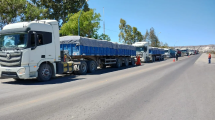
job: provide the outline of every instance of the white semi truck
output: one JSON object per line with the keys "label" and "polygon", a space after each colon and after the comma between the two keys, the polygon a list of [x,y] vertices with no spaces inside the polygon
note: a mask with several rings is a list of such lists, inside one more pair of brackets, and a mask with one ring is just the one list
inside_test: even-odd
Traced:
{"label": "white semi truck", "polygon": [[182,48],[184,49],[181,49],[181,51],[184,55],[185,57],[185,55],[188,56],[190,55],[190,50],[186,48]]}
{"label": "white semi truck", "polygon": [[165,52],[164,56],[167,58],[174,58],[176,53],[175,54],[175,50],[173,49],[164,48]]}
{"label": "white semi truck", "polygon": [[164,54],[165,59],[166,58],[170,58],[171,57],[170,53],[170,49],[164,48],[165,53]]}
{"label": "white semi truck", "polygon": [[[104,45],[108,42],[103,41],[99,41],[98,47],[93,43],[98,43],[98,41],[94,39],[83,38],[79,36],[74,37],[76,42],[81,40],[81,42],[73,44],[72,43],[62,44],[62,46],[60,42],[58,22],[55,20],[37,20],[29,22],[23,22],[6,25],[0,32],[0,78],[14,78],[15,80],[36,78],[40,81],[46,81],[59,74],[70,72],[74,72],[78,74],[85,74],[88,72],[93,72],[97,69],[97,65],[103,68],[107,65],[116,66],[114,67],[128,66],[129,64],[134,65],[136,60],[131,56],[136,56],[135,47],[126,45],[119,45],[111,43],[108,43],[109,47],[105,48],[99,45]],[[63,41],[66,37],[66,39],[73,40],[73,36],[62,37]],[[90,41],[90,46],[85,46],[82,44],[86,41]],[[97,54],[90,54],[90,52],[94,52]],[[89,51],[85,51],[85,49],[89,49]],[[106,55],[106,50],[109,51]]]}
{"label": "white semi truck", "polygon": [[136,47],[136,55],[139,55],[140,57],[141,62],[148,62],[152,61],[153,62],[157,60],[164,60],[164,49],[155,47],[150,47],[148,43],[149,42],[136,42],[133,44],[131,45]]}

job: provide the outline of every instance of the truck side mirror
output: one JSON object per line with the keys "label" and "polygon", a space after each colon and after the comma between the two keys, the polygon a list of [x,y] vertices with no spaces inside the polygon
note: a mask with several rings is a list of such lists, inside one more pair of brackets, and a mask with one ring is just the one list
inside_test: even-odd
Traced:
{"label": "truck side mirror", "polygon": [[144,46],[144,51],[146,54],[147,50],[147,46]]}
{"label": "truck side mirror", "polygon": [[[35,43],[33,47],[31,47],[31,51],[32,50],[36,49],[38,42],[38,40],[36,32],[33,32],[34,38],[34,43]],[[33,42],[32,40],[31,42]]]}

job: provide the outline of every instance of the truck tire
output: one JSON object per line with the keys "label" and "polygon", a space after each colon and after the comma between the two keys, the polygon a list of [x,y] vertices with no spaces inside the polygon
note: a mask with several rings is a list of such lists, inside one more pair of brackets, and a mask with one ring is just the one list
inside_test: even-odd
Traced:
{"label": "truck tire", "polygon": [[86,62],[85,61],[81,61],[81,64],[77,66],[79,67],[79,71],[75,71],[75,74],[81,75],[85,75],[87,73],[88,67]]}
{"label": "truck tire", "polygon": [[155,56],[153,56],[152,59],[153,62],[155,62]]}
{"label": "truck tire", "polygon": [[122,59],[120,57],[120,66],[122,66]]}
{"label": "truck tire", "polygon": [[117,59],[115,66],[116,68],[120,68],[122,64],[121,59]]}
{"label": "truck tire", "polygon": [[86,70],[90,73],[92,73],[96,71],[97,70],[97,66],[95,61],[91,60],[93,61],[89,61],[87,62],[88,70]]}
{"label": "truck tire", "polygon": [[125,58],[124,65],[127,67],[129,65],[129,61],[128,58]]}
{"label": "truck tire", "polygon": [[148,57],[146,57],[146,61],[147,63],[150,62],[150,58]]}
{"label": "truck tire", "polygon": [[42,64],[41,64],[38,70],[38,75],[37,80],[40,81],[47,81],[51,79],[52,75],[52,71],[53,71],[50,65],[45,63],[44,63]]}
{"label": "truck tire", "polygon": [[131,59],[130,65],[134,66],[135,64],[135,60],[136,59],[132,58]]}

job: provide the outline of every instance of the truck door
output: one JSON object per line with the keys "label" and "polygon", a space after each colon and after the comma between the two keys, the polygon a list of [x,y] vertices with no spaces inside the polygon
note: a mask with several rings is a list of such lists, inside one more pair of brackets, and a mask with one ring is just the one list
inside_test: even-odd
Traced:
{"label": "truck door", "polygon": [[50,32],[46,32],[43,34],[44,38],[44,42],[46,46],[46,49],[45,56],[48,61],[54,61],[55,57],[55,44],[52,38],[52,33]]}
{"label": "truck door", "polygon": [[[30,32],[29,34],[30,38],[29,36],[30,40],[30,46],[31,48],[29,53],[30,53],[29,57],[31,58],[29,58],[30,62],[29,60],[30,72],[30,77],[34,77],[37,70],[37,67],[34,66],[38,66],[39,68],[38,64],[41,60],[45,59],[45,54],[46,48],[44,44],[43,37],[44,36],[40,33],[37,33],[35,38],[35,34],[32,33],[34,32]],[[36,44],[38,45],[36,46],[38,47],[34,48]],[[36,42],[37,41],[39,42]]]}
{"label": "truck door", "polygon": [[42,53],[37,54],[40,56],[36,56],[40,58],[39,60],[43,59],[47,59],[47,61],[53,61],[55,57],[55,45],[52,41],[52,33],[50,32],[37,32],[38,45],[36,46],[39,47],[35,49],[41,49],[39,50],[35,50],[35,52],[37,51]]}

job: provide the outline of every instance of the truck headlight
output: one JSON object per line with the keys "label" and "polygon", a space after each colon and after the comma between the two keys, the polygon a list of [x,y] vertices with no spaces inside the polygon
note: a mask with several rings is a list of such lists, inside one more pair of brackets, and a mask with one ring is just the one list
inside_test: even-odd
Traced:
{"label": "truck headlight", "polygon": [[17,74],[20,75],[25,74],[25,68],[22,68],[18,70]]}

